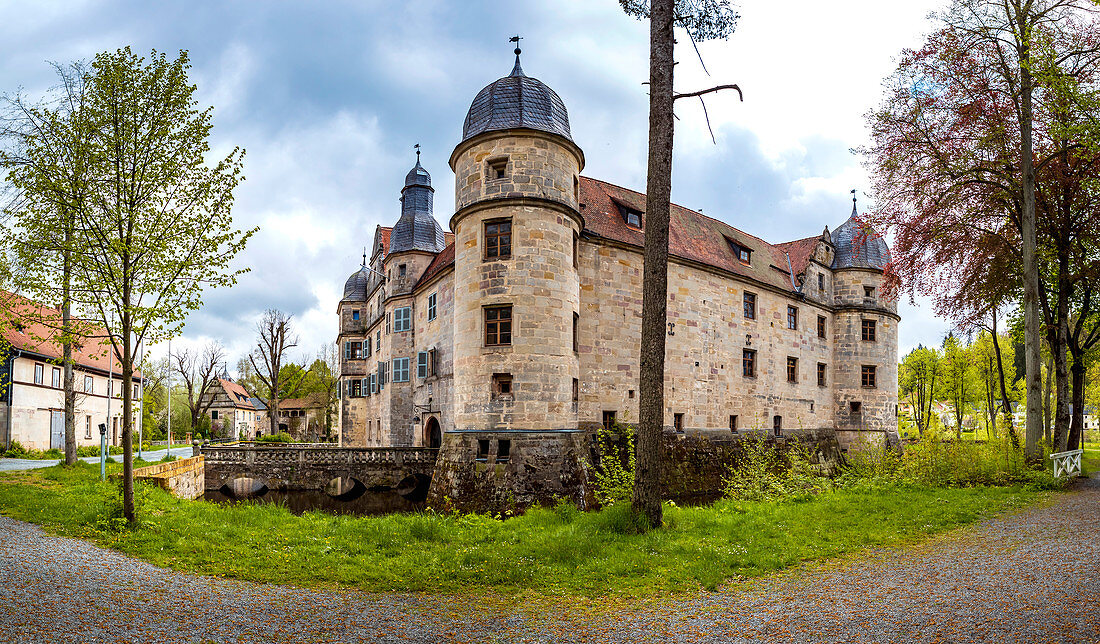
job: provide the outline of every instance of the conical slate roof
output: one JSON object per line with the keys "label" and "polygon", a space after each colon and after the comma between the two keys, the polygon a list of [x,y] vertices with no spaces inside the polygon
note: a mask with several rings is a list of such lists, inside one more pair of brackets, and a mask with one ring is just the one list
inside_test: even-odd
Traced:
{"label": "conical slate roof", "polygon": [[527,128],[557,134],[572,141],[567,111],[563,101],[556,92],[537,79],[525,76],[517,52],[515,65],[510,75],[499,79],[488,85],[477,94],[470,107],[463,128],[463,141],[485,132],[519,128]]}
{"label": "conical slate roof", "polygon": [[890,251],[885,241],[874,229],[859,223],[855,203],[853,203],[852,215],[847,220],[831,233],[831,239],[835,252],[832,268],[872,268],[882,270],[891,262]]}
{"label": "conical slate roof", "polygon": [[389,253],[417,250],[439,253],[445,246],[443,229],[433,216],[433,198],[434,190],[431,186],[430,174],[420,165],[419,152],[416,164],[407,174],[401,198],[402,206],[402,215],[393,228],[390,239]]}
{"label": "conical slate roof", "polygon": [[344,301],[365,301],[367,297],[366,291],[371,274],[368,267],[364,266],[349,277],[345,283],[343,298]]}

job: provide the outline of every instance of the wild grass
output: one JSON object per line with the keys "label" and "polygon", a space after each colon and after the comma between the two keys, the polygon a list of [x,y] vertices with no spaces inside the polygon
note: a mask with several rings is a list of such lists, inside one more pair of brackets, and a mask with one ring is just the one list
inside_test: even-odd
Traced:
{"label": "wild grass", "polygon": [[629,504],[617,504],[597,512],[582,512],[568,504],[536,509],[504,522],[484,515],[423,513],[368,517],[334,516],[318,512],[295,516],[283,507],[259,504],[222,505],[178,500],[157,489],[139,486],[139,524],[128,528],[113,520],[118,510],[117,484],[99,482],[95,465],[0,474],[0,514],[42,525],[53,533],[84,538],[161,566],[203,574],[304,586],[347,586],[371,591],[482,592],[516,593],[529,590],[552,595],[651,597],[717,588],[730,581],[770,573],[805,561],[832,557],[864,548],[902,544],[1041,499],[1046,493],[1025,487],[915,488],[825,491],[817,495],[782,501],[723,500],[706,507],[665,506],[665,527],[638,535]]}

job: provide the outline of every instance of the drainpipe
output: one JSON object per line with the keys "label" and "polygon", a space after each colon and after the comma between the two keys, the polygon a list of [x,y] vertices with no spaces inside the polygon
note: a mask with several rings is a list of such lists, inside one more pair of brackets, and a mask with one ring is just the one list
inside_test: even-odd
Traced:
{"label": "drainpipe", "polygon": [[793,288],[797,293],[802,294],[802,289],[796,284],[794,275],[793,271],[793,267],[788,253],[784,252],[787,260],[790,280]]}

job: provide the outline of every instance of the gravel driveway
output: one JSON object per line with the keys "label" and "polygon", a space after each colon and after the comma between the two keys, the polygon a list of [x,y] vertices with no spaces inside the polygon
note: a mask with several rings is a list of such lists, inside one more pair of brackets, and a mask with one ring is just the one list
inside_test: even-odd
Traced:
{"label": "gravel driveway", "polygon": [[[563,601],[395,594],[373,595],[349,591],[314,591],[223,580],[169,572],[78,540],[47,536],[34,526],[0,517],[0,642],[649,642],[1100,642],[1100,483],[1092,479],[1050,504],[935,538],[913,548],[880,551],[758,580],[747,586],[677,602],[647,602],[634,611],[596,619],[576,617]],[[532,608],[546,604],[546,613]]]}

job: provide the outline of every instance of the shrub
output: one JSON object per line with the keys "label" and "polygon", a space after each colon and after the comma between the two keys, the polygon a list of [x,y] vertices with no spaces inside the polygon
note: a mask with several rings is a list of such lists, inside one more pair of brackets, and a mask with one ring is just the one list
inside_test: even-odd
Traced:
{"label": "shrub", "polygon": [[294,441],[288,432],[280,432],[273,435],[262,435],[257,437],[256,441],[264,443],[291,443]]}
{"label": "shrub", "polygon": [[629,502],[633,494],[635,465],[635,433],[632,426],[615,423],[611,429],[601,428],[597,434],[598,465],[594,469],[595,488],[594,494],[598,503],[602,506],[611,506],[617,503]]}
{"label": "shrub", "polygon": [[12,441],[10,446],[3,454],[4,457],[15,458],[26,458],[28,451],[17,441]]}
{"label": "shrub", "polygon": [[724,483],[724,496],[732,499],[754,501],[762,501],[783,498],[807,499],[829,486],[829,480],[817,471],[812,462],[814,453],[807,445],[797,442],[791,443],[785,454],[769,443],[761,432],[744,439],[741,443],[742,451],[738,458],[730,469]]}

